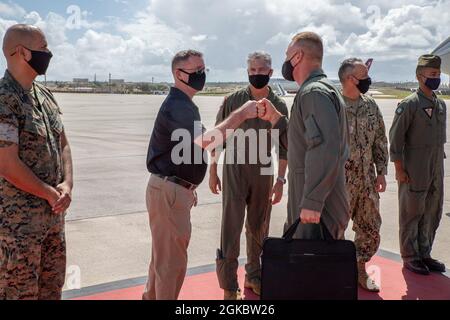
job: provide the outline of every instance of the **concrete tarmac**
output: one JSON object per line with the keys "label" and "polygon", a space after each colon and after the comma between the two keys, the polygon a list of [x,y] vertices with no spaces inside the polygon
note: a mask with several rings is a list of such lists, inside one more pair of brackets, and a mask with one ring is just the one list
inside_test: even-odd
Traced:
{"label": "concrete tarmac", "polygon": [[[80,271],[81,287],[88,286],[146,275],[150,256],[151,238],[145,204],[145,192],[149,175],[146,169],[146,153],[153,124],[164,96],[61,94],[55,94],[63,112],[63,121],[73,151],[75,178],[73,202],[67,217],[68,278]],[[192,210],[192,236],[189,252],[189,267],[214,264],[216,249],[219,245],[221,209],[221,196],[214,195],[208,190],[208,174],[198,190],[199,205]],[[387,191],[381,197],[381,213],[383,218],[381,248],[395,253],[399,253],[397,186],[392,165],[390,165]],[[447,169],[445,181],[446,190],[445,194],[444,213],[434,246],[434,256],[450,265],[450,217],[446,213],[450,212],[450,174]],[[223,97],[196,97],[195,101],[199,107],[204,125],[211,129]],[[283,201],[273,209],[270,232],[272,236],[280,236],[286,215],[287,193],[286,189]],[[378,100],[388,131],[391,126],[398,100]],[[346,236],[353,240],[353,233],[350,224]],[[66,289],[75,289],[72,281],[67,281]],[[242,236],[241,251],[245,255],[245,240]],[[289,110],[294,98],[286,98]],[[446,145],[446,151],[450,156],[450,146]],[[446,169],[450,165],[447,158]]]}

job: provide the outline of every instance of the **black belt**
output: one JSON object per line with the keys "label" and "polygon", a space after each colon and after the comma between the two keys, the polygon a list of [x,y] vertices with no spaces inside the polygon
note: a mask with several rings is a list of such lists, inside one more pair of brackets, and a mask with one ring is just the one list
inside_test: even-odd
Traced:
{"label": "black belt", "polygon": [[182,179],[175,176],[169,176],[171,177],[160,175],[161,174],[156,174],[154,175],[164,180],[165,181],[169,181],[179,185],[189,190],[195,190],[198,186]]}

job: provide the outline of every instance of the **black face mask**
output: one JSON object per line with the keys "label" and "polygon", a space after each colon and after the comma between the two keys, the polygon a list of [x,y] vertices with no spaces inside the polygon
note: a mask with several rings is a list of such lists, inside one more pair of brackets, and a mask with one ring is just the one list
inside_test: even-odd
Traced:
{"label": "black face mask", "polygon": [[[40,51],[35,51],[25,47],[26,49],[30,51],[32,56],[30,60],[28,61],[27,62],[32,69],[39,75],[43,75],[46,74],[50,61],[53,56],[54,55],[50,52]],[[16,53],[14,53],[10,55],[12,56]]]}
{"label": "black face mask", "polygon": [[426,78],[425,85],[431,90],[437,90],[440,86],[441,80],[440,76],[439,78]]}
{"label": "black face mask", "polygon": [[360,80],[358,78],[359,82],[357,86],[357,87],[362,94],[364,94],[368,92],[370,87],[372,83],[372,81],[370,77],[368,77],[368,78]]}
{"label": "black face mask", "polygon": [[270,81],[270,77],[269,75],[259,74],[257,75],[249,75],[249,81],[251,85],[257,89],[261,89],[265,87],[269,82]]}
{"label": "black face mask", "polygon": [[289,81],[295,81],[293,74],[295,67],[293,67],[290,60],[286,60],[288,61],[285,61],[282,67],[282,74],[284,78],[285,79]]}
{"label": "black face mask", "polygon": [[202,91],[205,85],[206,79],[206,74],[204,70],[197,72],[189,73],[181,69],[178,69],[184,73],[189,75],[189,80],[190,81],[186,82],[180,79],[180,81],[197,91]]}

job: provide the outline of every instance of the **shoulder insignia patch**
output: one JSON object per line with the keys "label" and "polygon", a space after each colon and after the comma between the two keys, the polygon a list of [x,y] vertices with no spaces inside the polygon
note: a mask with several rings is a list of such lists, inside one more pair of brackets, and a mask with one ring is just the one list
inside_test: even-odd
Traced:
{"label": "shoulder insignia patch", "polygon": [[395,111],[397,115],[401,115],[403,113],[404,109],[404,107],[403,106],[399,106],[396,110],[397,111]]}

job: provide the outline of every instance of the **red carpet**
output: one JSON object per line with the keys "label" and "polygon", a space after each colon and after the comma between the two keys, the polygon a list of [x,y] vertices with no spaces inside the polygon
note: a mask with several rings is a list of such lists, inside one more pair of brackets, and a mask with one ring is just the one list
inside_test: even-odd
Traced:
{"label": "red carpet", "polygon": [[[387,259],[379,257],[375,257],[370,264],[369,273],[373,268],[375,277],[379,278],[382,290],[379,294],[370,293],[360,290],[359,295],[359,300],[450,300],[450,279],[443,275],[437,274],[433,274],[429,276],[420,276],[403,269],[400,263]],[[219,287],[215,272],[208,273],[191,276],[186,278],[179,299],[182,300],[220,300],[223,296],[223,292]],[[144,286],[138,286],[123,289],[100,293],[76,299],[80,300],[132,300],[141,299]],[[245,289],[244,294],[245,300],[254,300],[259,298],[250,291]],[[244,270],[240,267],[239,272],[240,284],[243,285],[244,279]]]}

